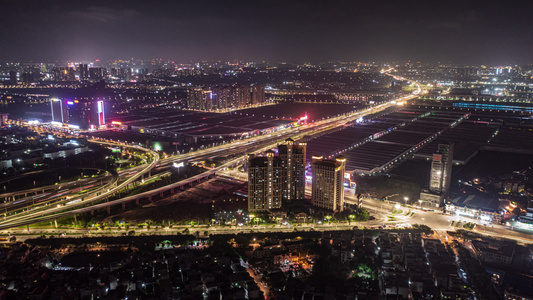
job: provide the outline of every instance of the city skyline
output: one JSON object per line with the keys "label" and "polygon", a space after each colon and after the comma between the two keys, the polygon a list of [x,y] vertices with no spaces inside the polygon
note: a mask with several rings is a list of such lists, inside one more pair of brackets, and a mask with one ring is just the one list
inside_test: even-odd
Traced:
{"label": "city skyline", "polygon": [[283,2],[265,0],[253,2],[237,1],[222,3],[214,1],[163,3],[146,3],[138,1],[74,3],[55,1],[29,4],[23,1],[8,1],[0,15],[7,25],[0,29],[0,38],[6,42],[0,53],[0,60],[36,61],[113,59],[119,57],[158,57],[184,62],[195,60],[232,60],[309,62],[342,60],[355,61],[407,60],[452,63],[479,64],[518,64],[531,62],[533,57],[529,50],[533,46],[531,40],[524,38],[533,27],[527,16],[532,4],[516,1],[505,3],[475,1],[438,3],[381,1]]}
{"label": "city skyline", "polygon": [[533,76],[532,3],[521,1],[322,0],[128,1],[5,0],[0,9],[0,144],[0,239],[1,299],[362,299],[533,299]]}

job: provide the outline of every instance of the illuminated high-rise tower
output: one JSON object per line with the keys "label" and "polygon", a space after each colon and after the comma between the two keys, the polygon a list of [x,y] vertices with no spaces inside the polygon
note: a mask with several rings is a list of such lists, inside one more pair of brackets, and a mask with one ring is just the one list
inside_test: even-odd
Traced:
{"label": "illuminated high-rise tower", "polygon": [[54,122],[63,123],[67,123],[68,117],[68,113],[66,105],[66,103],[63,99],[55,98],[51,98],[50,101],[52,120]]}
{"label": "illuminated high-rise tower", "polygon": [[449,190],[451,181],[451,176],[453,161],[453,152],[454,148],[453,144],[439,144],[437,152],[433,154],[429,186],[429,191],[435,193],[440,194],[444,194]]}
{"label": "illuminated high-rise tower", "polygon": [[282,163],[279,157],[274,156],[274,152],[270,150],[266,152],[265,156],[257,157],[253,155],[248,155],[248,205],[249,211],[260,211],[281,208],[282,204]]}
{"label": "illuminated high-rise tower", "polygon": [[343,156],[339,156],[333,160],[327,160],[320,156],[313,156],[312,169],[312,205],[324,209],[334,212],[342,212],[344,208],[344,178],[346,158]]}
{"label": "illuminated high-rise tower", "polygon": [[79,78],[80,80],[84,80],[88,79],[89,73],[88,69],[88,65],[86,64],[79,64],[78,66]]}
{"label": "illuminated high-rise tower", "polygon": [[51,98],[51,107],[52,121],[57,125],[68,125],[69,127],[83,129],[97,129],[105,125],[105,102],[102,100],[89,100],[67,99]]}
{"label": "illuminated high-rise tower", "polygon": [[285,140],[286,144],[278,145],[278,152],[283,164],[283,197],[285,202],[289,203],[295,200],[305,199],[305,178],[306,156],[306,143],[298,143],[290,138]]}
{"label": "illuminated high-rise tower", "polygon": [[212,105],[213,91],[205,90],[201,88],[196,88],[188,90],[187,105],[189,109],[206,110],[212,110]]}
{"label": "illuminated high-rise tower", "polygon": [[306,163],[305,158],[306,144],[294,142],[292,139],[287,139],[286,144],[278,145],[278,156],[275,156],[273,151],[267,151],[264,156],[259,156],[249,155],[247,164],[249,180],[248,189],[248,204],[250,211],[259,210],[266,210],[283,207],[282,205],[298,199],[304,199],[305,195],[305,167]]}

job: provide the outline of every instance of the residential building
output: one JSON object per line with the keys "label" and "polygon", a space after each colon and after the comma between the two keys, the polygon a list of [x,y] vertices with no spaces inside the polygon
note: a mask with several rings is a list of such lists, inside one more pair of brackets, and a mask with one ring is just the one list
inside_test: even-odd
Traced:
{"label": "residential building", "polygon": [[249,154],[248,161],[248,205],[249,211],[257,211],[281,208],[282,204],[282,163],[280,158],[275,156],[272,150],[267,151],[265,156],[257,157]]}
{"label": "residential building", "polygon": [[263,85],[255,84],[251,86],[251,104],[254,105],[263,104],[265,101],[265,86]]}
{"label": "residential building", "polygon": [[249,211],[278,209],[282,207],[283,203],[288,203],[305,197],[305,163],[306,143],[298,143],[289,138],[285,144],[278,145],[278,151],[279,155],[276,157],[274,151],[267,151],[264,156],[260,156],[248,155],[248,173],[249,177],[248,190]]}
{"label": "residential building", "polygon": [[312,169],[312,204],[317,207],[336,212],[341,212],[344,208],[344,178],[346,157],[342,156],[339,156],[333,160],[329,160],[325,159],[321,156],[313,156]]}
{"label": "residential building", "polygon": [[253,105],[265,103],[264,85],[251,85],[236,83],[237,84],[225,85],[218,85],[207,88],[196,88],[189,90],[189,94],[187,100],[188,109],[211,110],[221,110],[241,108],[251,104]]}
{"label": "residential building", "polygon": [[433,154],[431,169],[429,188],[430,192],[440,194],[444,194],[449,190],[451,181],[451,174],[453,162],[453,156],[454,144],[439,144],[437,152]]}
{"label": "residential building", "polygon": [[306,155],[306,143],[298,143],[290,138],[285,140],[286,144],[278,145],[278,153],[282,161],[283,169],[283,197],[285,202],[289,203],[293,201],[305,198],[305,177]]}
{"label": "residential building", "polygon": [[441,206],[443,200],[450,187],[453,159],[454,146],[452,142],[451,144],[438,144],[438,150],[432,155],[432,162],[430,174],[429,191],[423,191],[420,196],[421,204],[430,207],[437,207]]}
{"label": "residential building", "polygon": [[211,91],[207,91],[200,88],[194,88],[196,89],[191,89],[188,91],[187,104],[188,108],[192,109],[205,110],[211,110],[212,108],[212,95]]}

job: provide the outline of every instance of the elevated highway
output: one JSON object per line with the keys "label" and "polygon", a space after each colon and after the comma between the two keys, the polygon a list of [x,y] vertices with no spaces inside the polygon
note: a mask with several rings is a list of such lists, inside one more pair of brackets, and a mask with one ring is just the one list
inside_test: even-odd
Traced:
{"label": "elevated highway", "polygon": [[[363,116],[381,111],[402,102],[416,98],[422,92],[419,84],[417,89],[413,94],[401,97],[397,99],[361,110],[357,112],[323,120],[297,128],[288,129],[268,135],[258,136],[197,151],[161,159],[157,152],[123,143],[114,143],[99,141],[92,141],[113,146],[132,147],[150,152],[154,159],[148,164],[130,169],[129,175],[133,171],[133,175],[118,185],[103,191],[97,192],[92,195],[73,205],[53,207],[37,213],[29,213],[25,215],[6,219],[0,222],[0,230],[15,227],[46,221],[101,209],[109,209],[115,205],[124,205],[129,202],[139,203],[140,198],[150,198],[155,195],[164,195],[164,193],[172,193],[188,184],[208,178],[220,171],[243,160],[243,156],[228,162],[219,167],[208,170],[203,173],[181,181],[136,195],[122,198],[113,201],[85,206],[93,203],[98,202],[126,187],[130,184],[143,178],[156,166],[166,166],[171,164],[175,161],[213,156],[223,156],[264,151],[271,148],[288,137],[298,139],[304,136],[318,134],[341,126],[348,122],[353,121]],[[87,207],[76,208],[82,206]]]}

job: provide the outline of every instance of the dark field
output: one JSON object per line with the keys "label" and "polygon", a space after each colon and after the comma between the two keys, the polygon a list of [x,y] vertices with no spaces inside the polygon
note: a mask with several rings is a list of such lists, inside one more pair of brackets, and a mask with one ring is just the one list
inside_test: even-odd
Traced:
{"label": "dark field", "polygon": [[243,116],[247,114],[254,114],[257,116],[262,116],[276,118],[296,119],[302,117],[307,113],[309,121],[316,121],[321,119],[346,113],[363,108],[365,106],[359,103],[351,104],[340,104],[336,103],[326,104],[298,103],[292,102],[280,102],[279,104],[264,106],[264,107],[240,110],[231,114],[242,114]]}

